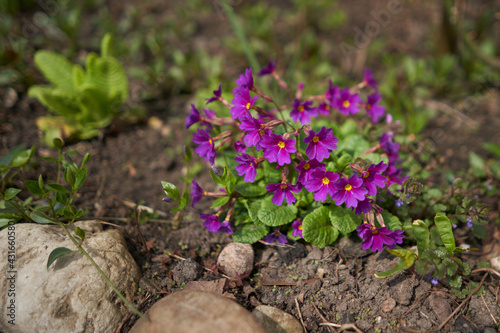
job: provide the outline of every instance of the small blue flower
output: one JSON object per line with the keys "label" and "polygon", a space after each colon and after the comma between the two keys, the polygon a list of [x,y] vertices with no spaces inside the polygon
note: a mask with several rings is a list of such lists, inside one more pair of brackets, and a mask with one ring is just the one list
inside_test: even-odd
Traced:
{"label": "small blue flower", "polygon": [[473,218],[469,216],[466,221],[467,221],[467,225],[470,229],[471,228],[473,227]]}
{"label": "small blue flower", "polygon": [[401,207],[404,203],[401,199],[397,199],[396,201],[395,199],[395,206],[397,207]]}

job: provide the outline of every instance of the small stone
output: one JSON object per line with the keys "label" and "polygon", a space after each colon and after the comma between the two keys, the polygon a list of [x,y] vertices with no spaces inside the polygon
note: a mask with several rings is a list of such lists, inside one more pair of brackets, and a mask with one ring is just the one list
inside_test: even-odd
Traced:
{"label": "small stone", "polygon": [[196,262],[192,259],[188,259],[179,262],[173,269],[173,278],[177,285],[180,286],[184,283],[185,284],[191,281],[195,280],[201,276],[202,270],[201,266]]}
{"label": "small stone", "polygon": [[266,305],[260,305],[255,308],[252,313],[262,325],[266,328],[269,333],[302,333],[303,329],[300,323],[294,316],[274,307]]}
{"label": "small stone", "polygon": [[19,98],[17,92],[13,88],[9,87],[9,89],[8,87],[4,96],[4,101],[3,103],[5,108],[8,109],[12,108],[17,102]]}
{"label": "small stone", "polygon": [[243,307],[237,303],[224,297],[210,293],[200,291],[184,290],[168,295],[156,303],[147,311],[146,315],[150,321],[140,318],[130,331],[130,333],[182,333],[186,332],[195,333],[231,333],[235,332],[244,333],[267,333],[265,329],[251,313]]}
{"label": "small stone", "polygon": [[443,322],[452,312],[451,306],[449,304],[445,299],[435,294],[431,294],[428,299],[429,303],[429,305],[433,311],[440,322]]}
{"label": "small stone", "polygon": [[253,269],[254,259],[254,252],[252,247],[250,244],[234,243],[230,243],[223,249],[219,255],[217,263],[224,268],[225,273],[232,278],[234,278],[238,276],[249,275]]}
{"label": "small stone", "polygon": [[382,305],[382,310],[384,313],[388,313],[388,312],[392,311],[392,310],[396,305],[396,301],[392,298],[388,298],[387,301],[386,299]]}
{"label": "small stone", "polygon": [[410,304],[414,294],[414,280],[411,278],[405,278],[402,282],[396,285],[396,299],[399,304],[404,305],[408,305]]}

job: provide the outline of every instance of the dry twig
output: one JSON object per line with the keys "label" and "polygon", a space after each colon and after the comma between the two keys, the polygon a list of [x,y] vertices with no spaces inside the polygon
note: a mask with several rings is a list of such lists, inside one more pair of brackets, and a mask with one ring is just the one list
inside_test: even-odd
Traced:
{"label": "dry twig", "polygon": [[299,317],[301,324],[303,328],[303,332],[306,333],[307,333],[307,331],[305,327],[305,326],[300,309],[298,302],[297,297],[295,297],[295,302]]}

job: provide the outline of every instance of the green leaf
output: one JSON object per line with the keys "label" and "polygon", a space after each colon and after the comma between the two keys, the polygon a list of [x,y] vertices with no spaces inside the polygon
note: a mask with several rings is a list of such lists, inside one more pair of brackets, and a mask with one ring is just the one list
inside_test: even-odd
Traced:
{"label": "green leaf", "polygon": [[233,174],[229,171],[227,176],[226,187],[225,185],[226,192],[230,195],[232,194],[235,187],[236,181],[236,179]]}
{"label": "green leaf", "polygon": [[376,278],[385,278],[393,275],[399,273],[399,272],[407,269],[405,264],[401,259],[396,265],[395,267],[387,271],[383,272],[379,272],[374,274]]}
{"label": "green leaf", "polygon": [[57,114],[62,116],[75,118],[76,115],[80,113],[80,106],[78,100],[78,96],[58,89],[42,86],[36,85],[29,88],[28,95],[39,100],[41,104],[51,111]]}
{"label": "green leaf", "polygon": [[455,248],[455,241],[452,229],[451,223],[445,214],[441,213],[437,213],[434,219],[434,222],[445,247],[450,255],[452,255]]}
{"label": "green leaf", "polygon": [[484,227],[486,226],[474,224],[472,228],[472,231],[475,237],[482,239],[486,237],[488,233],[487,229]]}
{"label": "green leaf", "polygon": [[232,236],[233,242],[253,244],[261,239],[269,233],[269,229],[266,225],[254,223],[249,223],[238,229],[234,232]]}
{"label": "green leaf", "polygon": [[113,48],[114,42],[114,38],[112,34],[108,33],[102,38],[101,43],[101,56],[104,57],[113,57],[114,55],[114,46]]}
{"label": "green leaf", "polygon": [[218,184],[225,185],[225,182],[211,170],[209,172],[213,181]]}
{"label": "green leaf", "polygon": [[391,230],[403,230],[403,228],[402,224],[400,220],[397,216],[393,215],[384,209],[381,214],[387,227]]}
{"label": "green leaf", "polygon": [[11,167],[22,167],[26,165],[29,162],[35,151],[35,146],[32,146],[30,149],[22,151],[15,155],[12,161]]}
{"label": "green leaf", "polygon": [[53,262],[60,257],[66,254],[75,252],[77,251],[73,251],[65,247],[61,247],[54,249],[50,254],[47,263],[47,270]]}
{"label": "green leaf", "polygon": [[417,238],[418,258],[420,258],[421,257],[425,250],[427,250],[429,246],[429,230],[425,222],[421,220],[415,220],[412,224],[413,229],[416,240]]}
{"label": "green leaf", "polygon": [[433,210],[437,213],[442,212],[446,212],[447,208],[447,206],[443,204],[436,204],[434,205],[433,206]]}
{"label": "green leaf", "polygon": [[65,187],[58,184],[47,184],[47,187],[53,191],[53,192],[57,192],[65,194],[66,193],[70,193],[70,191],[66,188]]}
{"label": "green leaf", "polygon": [[61,90],[74,91],[75,87],[73,83],[73,65],[64,56],[50,51],[40,50],[35,53],[34,58],[34,62],[37,67],[42,73],[48,81]]}
{"label": "green leaf", "polygon": [[60,150],[62,148],[63,144],[62,140],[60,138],[56,138],[54,139],[53,140],[53,147],[58,150]]}
{"label": "green leaf", "polygon": [[264,185],[258,185],[246,183],[242,183],[244,184],[240,184],[236,185],[234,191],[238,193],[244,197],[258,197],[264,195],[267,191]]}
{"label": "green leaf", "polygon": [[84,83],[85,79],[85,73],[83,69],[80,65],[76,64],[74,64],[72,70],[72,74],[73,84],[77,89]]}
{"label": "green leaf", "polygon": [[338,238],[339,232],[335,227],[333,227],[329,217],[329,210],[326,206],[321,206],[306,216],[303,221],[303,236],[306,241],[312,244],[320,247],[324,247],[332,243]]}
{"label": "green leaf", "polygon": [[486,142],[484,143],[483,144],[483,148],[494,154],[497,158],[500,158],[500,145],[496,143],[492,142]]}
{"label": "green leaf", "polygon": [[179,201],[180,199],[180,193],[176,186],[173,184],[169,182],[163,181],[161,181],[162,187],[166,195],[173,198],[174,200]]}
{"label": "green leaf", "polygon": [[10,222],[14,222],[14,220],[13,219],[5,218],[0,218],[0,230],[4,229],[5,227],[9,225]]}
{"label": "green leaf", "polygon": [[38,181],[28,180],[27,179],[24,183],[29,192],[35,195],[42,196],[44,195],[44,191],[40,188],[39,183]]}
{"label": "green leaf", "polygon": [[249,205],[247,200],[242,200],[243,204],[247,208],[249,215],[253,222],[257,223],[261,223],[260,218],[259,220],[258,214],[262,205],[264,201],[264,199],[260,200],[253,201],[250,205]]}
{"label": "green leaf", "polygon": [[4,195],[4,199],[6,200],[10,200],[16,196],[22,190],[14,188],[9,188],[5,191]]}
{"label": "green leaf", "polygon": [[224,197],[220,197],[214,201],[210,208],[216,208],[222,206],[227,203],[230,199],[229,195]]}
{"label": "green leaf", "polygon": [[331,205],[329,209],[329,217],[331,224],[343,234],[348,234],[354,231],[362,222],[362,215],[357,215],[349,209],[339,206]]}
{"label": "green leaf", "polygon": [[50,217],[39,211],[34,211],[29,214],[29,215],[31,219],[37,223],[42,224],[55,224],[55,223]]}
{"label": "green leaf", "polygon": [[271,198],[264,201],[258,213],[258,219],[263,223],[269,226],[278,226],[290,223],[296,218],[297,212],[297,208],[292,205],[286,205],[278,206],[271,202]]}
{"label": "green leaf", "polygon": [[67,184],[68,183],[73,189],[75,182],[75,171],[73,171],[70,167],[66,167],[64,171],[64,178]]}
{"label": "green leaf", "polygon": [[0,166],[11,166],[13,161],[16,156],[24,150],[25,146],[25,144],[20,144],[11,149],[4,155],[2,157],[0,160]]}
{"label": "green leaf", "polygon": [[116,100],[116,102],[120,104],[127,100],[128,96],[128,79],[122,66],[117,59],[110,57],[98,57],[95,53],[91,53],[87,56],[86,63],[87,74],[86,77],[86,82],[99,89],[107,95],[110,100]]}
{"label": "green leaf", "polygon": [[469,162],[471,166],[473,174],[476,176],[481,177],[486,175],[485,170],[485,163],[483,159],[478,155],[475,153],[471,151],[470,153],[469,151]]}
{"label": "green leaf", "polygon": [[75,179],[75,183],[73,188],[76,190],[79,190],[83,185],[87,177],[87,168],[84,166],[76,172]]}
{"label": "green leaf", "polygon": [[190,162],[192,158],[192,153],[191,149],[187,146],[184,146],[184,158],[186,162],[186,163],[190,163]]}
{"label": "green leaf", "polygon": [[91,156],[91,154],[90,153],[86,153],[83,158],[82,160],[82,164],[81,164],[80,168],[83,168],[85,165],[89,160]]}
{"label": "green leaf", "polygon": [[74,230],[75,234],[82,240],[82,242],[85,240],[86,234],[84,230],[78,227],[75,227]]}

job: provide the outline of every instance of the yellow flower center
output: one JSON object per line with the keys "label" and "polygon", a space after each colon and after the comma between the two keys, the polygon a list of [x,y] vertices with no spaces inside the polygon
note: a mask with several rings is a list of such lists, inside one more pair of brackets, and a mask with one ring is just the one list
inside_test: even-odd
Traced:
{"label": "yellow flower center", "polygon": [[370,172],[366,171],[363,176],[363,178],[368,178],[370,174],[368,173]]}
{"label": "yellow flower center", "polygon": [[213,143],[212,139],[210,138],[209,137],[208,141],[211,146]]}
{"label": "yellow flower center", "polygon": [[305,111],[304,110],[304,106],[302,105],[301,105],[298,107],[298,111],[301,112]]}
{"label": "yellow flower center", "polygon": [[247,103],[246,105],[246,109],[249,110],[251,106],[251,103]]}
{"label": "yellow flower center", "polygon": [[306,163],[303,167],[305,170],[309,170],[310,168],[310,164]]}
{"label": "yellow flower center", "polygon": [[325,109],[328,110],[330,110],[330,106],[329,105],[325,105]]}
{"label": "yellow flower center", "polygon": [[367,110],[370,110],[372,106],[369,104],[367,104],[366,107]]}
{"label": "yellow flower center", "polygon": [[348,184],[346,185],[345,186],[345,190],[350,191],[352,190],[352,185]]}
{"label": "yellow flower center", "polygon": [[299,225],[297,229],[299,230],[303,230],[303,225],[301,225],[303,224]]}
{"label": "yellow flower center", "polygon": [[281,186],[280,184],[280,188],[284,190],[287,189],[287,185],[286,184],[282,184]]}
{"label": "yellow flower center", "polygon": [[313,138],[313,142],[316,143],[321,139],[317,136],[314,136]]}
{"label": "yellow flower center", "polygon": [[330,182],[330,180],[326,177],[325,176],[322,180],[322,181],[324,185],[328,185]]}
{"label": "yellow flower center", "polygon": [[260,137],[261,136],[265,134],[265,132],[262,128],[259,132]]}
{"label": "yellow flower center", "polygon": [[283,141],[279,141],[281,142],[278,142],[278,147],[281,149],[285,148],[285,143]]}
{"label": "yellow flower center", "polygon": [[344,108],[348,108],[350,106],[350,102],[347,100],[345,100],[342,104]]}
{"label": "yellow flower center", "polygon": [[250,161],[249,166],[252,167],[253,163],[251,162]]}

